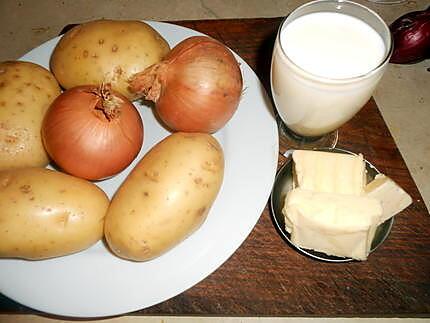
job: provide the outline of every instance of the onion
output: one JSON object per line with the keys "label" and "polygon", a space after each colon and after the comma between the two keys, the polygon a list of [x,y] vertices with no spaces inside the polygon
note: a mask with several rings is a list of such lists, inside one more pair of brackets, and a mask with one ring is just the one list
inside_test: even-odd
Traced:
{"label": "onion", "polygon": [[91,180],[99,180],[116,174],[128,166],[138,154],[143,142],[143,124],[139,114],[131,102],[124,96],[103,85],[101,87],[93,86],[80,86],[67,90],[55,99],[46,113],[42,126],[42,137],[45,148],[52,159],[61,169],[72,175]]}
{"label": "onion", "polygon": [[146,99],[155,102],[156,111],[161,120],[171,129],[175,131],[212,133],[223,127],[231,118],[235,112],[239,103],[243,84],[242,77],[239,65],[228,48],[221,43],[211,38],[204,36],[196,36],[188,38],[181,42],[171,50],[164,60],[147,68],[142,72],[135,75],[130,83],[130,89]]}
{"label": "onion", "polygon": [[390,30],[393,36],[394,48],[390,62],[399,64],[414,63],[430,57],[430,7],[425,10],[411,12],[404,15],[395,20],[390,26]]}

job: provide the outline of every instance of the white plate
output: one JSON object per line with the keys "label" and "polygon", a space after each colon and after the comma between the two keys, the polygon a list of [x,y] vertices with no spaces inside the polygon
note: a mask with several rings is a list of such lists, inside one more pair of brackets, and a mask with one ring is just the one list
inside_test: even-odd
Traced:
{"label": "white plate", "polygon": [[[245,91],[237,111],[227,125],[215,134],[224,149],[225,161],[225,175],[222,187],[205,223],[191,236],[161,257],[148,262],[136,263],[120,259],[108,252],[101,241],[85,251],[73,255],[42,261],[33,261],[0,259],[0,292],[21,304],[46,312],[59,315],[81,317],[95,317],[121,314],[145,308],[161,302],[181,293],[196,284],[214,271],[234,253],[255,226],[268,200],[274,180],[278,156],[278,132],[270,100],[258,78],[246,62],[236,55],[243,74]],[[135,164],[153,145],[169,134],[155,119],[151,110],[145,106],[138,106],[145,124],[145,142],[139,156],[126,170],[113,178],[97,184],[111,197]],[[166,23],[148,22],[167,40],[172,47],[185,38],[202,34],[190,29]],[[56,37],[34,49],[21,58],[48,67],[50,55],[60,37]]]}

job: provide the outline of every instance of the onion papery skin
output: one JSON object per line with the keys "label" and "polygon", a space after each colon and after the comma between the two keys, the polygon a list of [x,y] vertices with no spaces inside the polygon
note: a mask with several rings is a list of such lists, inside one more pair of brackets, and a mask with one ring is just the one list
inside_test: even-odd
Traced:
{"label": "onion papery skin", "polygon": [[231,51],[223,44],[211,38],[204,36],[194,36],[184,40],[174,47],[162,62],[151,66],[134,76],[130,83],[131,90],[147,99],[155,102],[155,108],[158,115],[165,125],[174,131],[214,133],[224,126],[233,116],[239,104],[242,92],[243,82],[240,66]]}
{"label": "onion papery skin", "polygon": [[[112,176],[123,170],[132,162],[139,152],[143,143],[143,132],[144,128],[142,120],[134,105],[124,96],[111,90],[103,89],[105,98],[100,94],[101,89],[96,86],[79,86],[65,91],[52,103],[45,116],[42,126],[42,137],[45,148],[48,154],[59,168],[71,175],[89,180],[101,180]],[[110,116],[102,108],[102,104],[115,102],[116,109]]]}
{"label": "onion papery skin", "polygon": [[393,45],[394,43],[393,53],[390,60],[391,63],[400,64],[409,64],[416,63],[425,59],[430,58],[430,7],[425,10],[409,12],[396,19],[390,26],[390,30],[393,38]]}

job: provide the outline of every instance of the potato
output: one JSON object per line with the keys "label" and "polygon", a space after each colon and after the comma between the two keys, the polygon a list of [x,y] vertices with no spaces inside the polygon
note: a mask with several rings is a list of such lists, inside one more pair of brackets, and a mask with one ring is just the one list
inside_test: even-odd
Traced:
{"label": "potato", "polygon": [[51,70],[61,85],[67,89],[80,85],[98,85],[102,83],[110,83],[113,89],[121,93],[131,100],[137,98],[129,89],[128,81],[135,73],[143,71],[148,66],[158,62],[167,54],[170,49],[168,44],[159,33],[147,24],[141,21],[95,20],[74,27],[62,37],[55,48],[51,57]]}
{"label": "potato", "polygon": [[29,259],[41,259],[55,257],[70,254],[86,249],[102,238],[103,234],[104,217],[109,204],[109,200],[105,193],[93,183],[58,172],[44,168],[24,168],[0,172],[0,257],[9,257]]}
{"label": "potato", "polygon": [[0,62],[0,171],[20,167],[42,167],[47,165],[49,160],[42,143],[41,136],[41,125],[45,114],[51,103],[60,93],[60,87],[52,74],[47,70],[39,65],[28,62],[18,61]]}
{"label": "potato", "polygon": [[223,180],[224,166],[224,160],[222,148],[214,137],[207,134],[191,133],[174,133],[153,147],[142,159],[132,171],[116,193],[107,212],[105,224],[105,237],[108,244],[115,254],[123,258],[138,261],[145,261],[159,256],[176,245],[197,229],[204,221],[217,195]]}

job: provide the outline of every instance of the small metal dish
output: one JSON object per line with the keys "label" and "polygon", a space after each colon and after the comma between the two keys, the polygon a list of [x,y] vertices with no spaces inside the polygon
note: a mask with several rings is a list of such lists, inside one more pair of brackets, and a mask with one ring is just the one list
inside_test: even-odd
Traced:
{"label": "small metal dish", "polygon": [[[312,250],[305,249],[293,244],[290,239],[290,234],[286,231],[285,226],[284,216],[282,213],[282,209],[284,205],[284,201],[288,191],[292,189],[293,181],[292,166],[293,168],[292,154],[290,154],[286,162],[277,173],[271,196],[271,210],[273,219],[279,233],[290,245],[303,254],[314,259],[327,262],[332,262],[341,263],[354,261],[354,259],[346,257],[340,257],[328,255],[324,253]],[[378,226],[372,244],[370,253],[378,248],[385,240],[388,237],[395,219],[393,217]],[[371,163],[366,160],[367,183],[373,180],[376,175],[380,173]],[[349,151],[337,148],[325,149],[319,149],[317,150],[332,152],[356,155],[356,154]]]}

